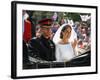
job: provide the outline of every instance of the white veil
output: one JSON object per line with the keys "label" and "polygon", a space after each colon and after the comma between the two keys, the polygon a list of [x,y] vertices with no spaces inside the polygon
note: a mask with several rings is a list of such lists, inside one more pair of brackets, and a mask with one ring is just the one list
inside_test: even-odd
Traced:
{"label": "white veil", "polygon": [[[60,37],[60,33],[63,27],[67,25],[70,25],[72,29],[71,34],[69,41],[70,42],[74,42],[75,38],[77,41],[77,34],[74,30],[71,24],[66,23],[62,25],[61,25],[55,34],[53,38],[53,42],[56,44],[61,40]],[[77,46],[75,49],[76,55],[78,55],[77,50]]]}
{"label": "white veil", "polygon": [[69,40],[71,42],[73,42],[75,38],[77,41],[77,35],[73,28],[70,24],[65,24],[67,23],[64,24],[61,26],[60,27],[55,34],[53,38],[53,42],[56,44],[61,40],[60,37],[60,33],[63,27],[67,25],[70,25],[72,29],[71,36]]}

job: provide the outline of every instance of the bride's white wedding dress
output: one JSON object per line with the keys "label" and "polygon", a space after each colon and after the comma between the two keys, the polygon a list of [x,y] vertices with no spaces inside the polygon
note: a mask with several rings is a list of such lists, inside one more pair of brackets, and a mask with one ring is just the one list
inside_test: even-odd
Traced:
{"label": "bride's white wedding dress", "polygon": [[75,57],[75,54],[72,46],[71,43],[67,44],[58,44],[60,43],[56,44],[56,61],[59,62],[65,62],[70,60]]}
{"label": "bride's white wedding dress", "polygon": [[69,44],[59,44],[59,42],[61,39],[60,40],[60,35],[61,31],[64,26],[69,25],[65,23],[66,24],[64,24],[61,26],[60,27],[55,34],[53,38],[53,41],[56,45],[56,61],[59,62],[64,62],[69,60],[73,58],[78,54],[75,53],[77,53],[75,48],[75,52],[71,44],[71,42],[73,42],[75,38],[77,41],[77,35],[72,26],[71,25],[72,29],[71,36],[69,40],[70,41]]}

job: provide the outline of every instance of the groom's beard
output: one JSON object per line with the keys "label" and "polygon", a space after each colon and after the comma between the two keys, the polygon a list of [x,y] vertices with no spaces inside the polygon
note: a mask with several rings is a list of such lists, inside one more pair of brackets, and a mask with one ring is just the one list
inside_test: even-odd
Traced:
{"label": "groom's beard", "polygon": [[48,35],[42,34],[46,39],[50,39],[51,37],[51,35]]}
{"label": "groom's beard", "polygon": [[52,35],[52,33],[50,32],[46,33],[48,34],[42,33],[42,34],[45,38],[50,39],[51,39]]}

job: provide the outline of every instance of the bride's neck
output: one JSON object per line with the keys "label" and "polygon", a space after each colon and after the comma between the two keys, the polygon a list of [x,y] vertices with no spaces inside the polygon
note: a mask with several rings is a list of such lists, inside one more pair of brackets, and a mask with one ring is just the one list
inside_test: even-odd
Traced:
{"label": "bride's neck", "polygon": [[61,44],[65,44],[69,43],[68,40],[69,39],[62,39],[61,42]]}

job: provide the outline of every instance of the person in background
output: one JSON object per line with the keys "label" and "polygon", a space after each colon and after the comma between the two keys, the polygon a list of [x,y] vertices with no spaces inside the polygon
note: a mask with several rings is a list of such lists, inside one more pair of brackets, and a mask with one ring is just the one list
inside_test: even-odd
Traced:
{"label": "person in background", "polygon": [[23,40],[26,42],[24,43],[28,43],[32,37],[31,26],[32,28],[31,23],[28,19],[29,17],[30,16],[26,13],[28,12],[22,12],[24,13],[23,16],[24,14],[23,18],[24,16],[24,21],[23,26],[24,24],[23,29]]}
{"label": "person in background", "polygon": [[29,16],[25,10],[23,10],[22,19],[22,26],[23,40],[23,69],[27,68],[27,66],[30,62],[28,56],[28,47],[27,46],[29,41],[32,37],[31,36],[31,24],[29,20],[28,19]]}
{"label": "person in background", "polygon": [[58,23],[59,22],[55,22],[53,26],[52,27],[52,33],[53,31],[54,35],[60,26]]}
{"label": "person in background", "polygon": [[40,26],[37,25],[36,32],[35,30],[36,34],[36,37],[39,38],[41,37],[41,31]]}

